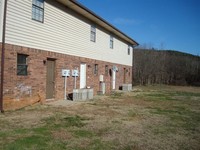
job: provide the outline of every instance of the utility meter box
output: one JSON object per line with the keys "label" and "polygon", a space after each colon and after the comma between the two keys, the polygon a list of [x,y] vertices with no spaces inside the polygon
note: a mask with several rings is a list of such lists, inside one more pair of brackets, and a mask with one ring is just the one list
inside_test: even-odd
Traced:
{"label": "utility meter box", "polygon": [[112,70],[116,72],[118,71],[118,70],[117,66],[113,66]]}
{"label": "utility meter box", "polygon": [[104,75],[100,75],[99,77],[99,81],[102,82],[104,81],[103,76]]}
{"label": "utility meter box", "polygon": [[62,76],[65,77],[69,77],[70,75],[70,70],[66,69],[62,69]]}
{"label": "utility meter box", "polygon": [[79,71],[77,70],[72,70],[72,76],[77,77],[79,76]]}

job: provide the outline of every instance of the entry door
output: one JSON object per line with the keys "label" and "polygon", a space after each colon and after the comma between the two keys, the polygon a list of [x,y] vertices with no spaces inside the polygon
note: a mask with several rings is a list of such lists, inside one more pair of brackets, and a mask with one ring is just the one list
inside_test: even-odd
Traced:
{"label": "entry door", "polygon": [[85,88],[86,88],[86,64],[81,64],[80,67],[80,89]]}
{"label": "entry door", "polygon": [[46,99],[51,99],[55,98],[55,61],[53,60],[47,60],[47,73],[46,88]]}
{"label": "entry door", "polygon": [[114,90],[116,87],[116,71],[112,70],[112,89]]}

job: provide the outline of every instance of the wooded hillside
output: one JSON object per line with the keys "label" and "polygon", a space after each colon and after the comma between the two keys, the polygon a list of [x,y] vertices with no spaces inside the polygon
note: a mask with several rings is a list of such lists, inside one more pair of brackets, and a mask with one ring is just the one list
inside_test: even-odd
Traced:
{"label": "wooded hillside", "polygon": [[167,50],[165,51],[141,49],[134,49],[133,54],[133,84],[139,84],[143,85],[148,84],[162,84],[183,85],[193,85],[200,86],[200,57],[185,53],[175,51]]}

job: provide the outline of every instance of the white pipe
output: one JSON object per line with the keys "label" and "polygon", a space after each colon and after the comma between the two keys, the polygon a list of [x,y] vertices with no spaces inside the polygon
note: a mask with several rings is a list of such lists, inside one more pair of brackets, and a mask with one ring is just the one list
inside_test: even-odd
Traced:
{"label": "white pipe", "polygon": [[67,77],[65,75],[64,80],[64,100],[67,100],[66,93],[67,84],[66,86],[67,83]]}
{"label": "white pipe", "polygon": [[75,77],[75,82],[74,89],[76,89],[76,74]]}

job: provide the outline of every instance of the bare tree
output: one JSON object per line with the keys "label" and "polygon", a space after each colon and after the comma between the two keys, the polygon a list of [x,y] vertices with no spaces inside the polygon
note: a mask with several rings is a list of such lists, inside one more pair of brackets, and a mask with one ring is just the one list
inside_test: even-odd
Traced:
{"label": "bare tree", "polygon": [[133,83],[136,84],[143,84],[141,85],[150,84],[166,84],[187,85],[200,85],[200,57],[188,54],[175,51],[161,51],[149,49],[134,49],[133,56]]}

